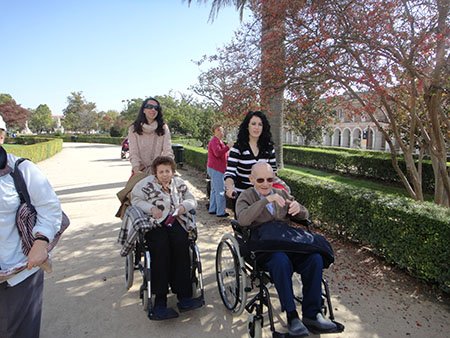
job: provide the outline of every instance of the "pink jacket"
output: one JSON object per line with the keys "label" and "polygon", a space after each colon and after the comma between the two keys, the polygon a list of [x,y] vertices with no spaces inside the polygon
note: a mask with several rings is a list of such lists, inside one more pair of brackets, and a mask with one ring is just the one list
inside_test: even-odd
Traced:
{"label": "pink jacket", "polygon": [[157,122],[153,121],[150,125],[146,124],[143,124],[143,133],[140,135],[134,132],[134,127],[132,124],[129,128],[128,135],[130,160],[133,172],[143,171],[151,175],[151,165],[154,159],[159,156],[169,156],[174,158],[173,151],[171,145],[171,137],[169,128],[165,123],[164,127],[165,133],[163,136],[158,136],[155,131],[157,127]]}
{"label": "pink jacket", "polygon": [[228,153],[229,147],[221,140],[215,136],[213,136],[210,141],[208,145],[208,154],[207,167],[211,168],[222,173],[224,173],[226,169]]}

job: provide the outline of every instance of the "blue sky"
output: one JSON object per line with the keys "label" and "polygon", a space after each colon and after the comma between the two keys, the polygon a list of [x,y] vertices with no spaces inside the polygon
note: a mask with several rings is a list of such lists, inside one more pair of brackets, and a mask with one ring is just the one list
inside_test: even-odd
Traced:
{"label": "blue sky", "polygon": [[0,30],[2,44],[0,56],[0,93],[8,93],[25,108],[35,108],[40,104],[47,104],[55,115],[60,115],[67,104],[67,98],[73,91],[82,91],[87,100],[96,103],[98,111],[111,109],[120,110],[124,107],[122,100],[148,96],[168,94],[170,90],[189,94],[188,87],[196,83],[199,69],[191,60],[199,60],[204,54],[213,55],[216,49],[231,41],[235,30],[240,26],[239,13],[233,8],[223,8],[213,23],[208,22],[211,1],[199,4],[196,0],[188,7],[188,3],[178,0],[0,0]]}

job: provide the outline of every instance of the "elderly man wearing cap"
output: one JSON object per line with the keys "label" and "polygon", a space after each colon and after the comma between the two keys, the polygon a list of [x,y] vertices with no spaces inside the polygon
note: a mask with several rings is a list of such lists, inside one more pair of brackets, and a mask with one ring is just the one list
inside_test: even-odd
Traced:
{"label": "elderly man wearing cap", "polygon": [[0,115],[0,255],[0,337],[39,337],[42,308],[43,285],[44,281],[43,272],[40,267],[48,258],[48,245],[60,228],[61,218],[61,208],[58,198],[47,180],[37,166],[30,161],[26,161],[20,164],[19,168],[23,175],[31,201],[37,212],[36,223],[33,229],[33,243],[30,251],[26,254],[22,247],[22,240],[16,225],[16,214],[20,204],[20,199],[14,184],[13,178],[10,174],[18,158],[6,152],[2,145],[6,134],[6,124]]}

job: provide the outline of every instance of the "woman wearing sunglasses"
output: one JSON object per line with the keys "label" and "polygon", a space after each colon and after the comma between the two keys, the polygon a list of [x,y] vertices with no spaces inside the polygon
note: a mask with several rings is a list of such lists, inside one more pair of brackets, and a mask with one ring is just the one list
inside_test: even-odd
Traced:
{"label": "woman wearing sunglasses", "polygon": [[158,100],[151,97],[144,100],[138,114],[137,118],[129,128],[128,134],[129,146],[129,156],[132,167],[132,173],[143,172],[147,174],[152,174],[151,164],[156,157],[161,156],[167,156],[174,158],[173,151],[171,145],[171,137],[169,128],[164,122],[162,109]]}

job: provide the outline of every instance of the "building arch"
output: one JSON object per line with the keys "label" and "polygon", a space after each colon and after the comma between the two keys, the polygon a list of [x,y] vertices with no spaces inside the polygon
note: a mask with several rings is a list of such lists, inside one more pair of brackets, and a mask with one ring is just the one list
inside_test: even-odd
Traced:
{"label": "building arch", "polygon": [[341,146],[344,147],[350,148],[351,146],[351,133],[349,128],[345,128],[342,133],[341,138],[342,136]]}
{"label": "building arch", "polygon": [[357,127],[358,128],[353,129],[352,134],[352,140],[351,147],[354,148],[361,148],[362,140],[362,132],[361,128]]}
{"label": "building arch", "polygon": [[336,128],[334,131],[332,138],[332,146],[337,146],[337,147],[341,146],[341,133],[342,135],[340,128]]}

